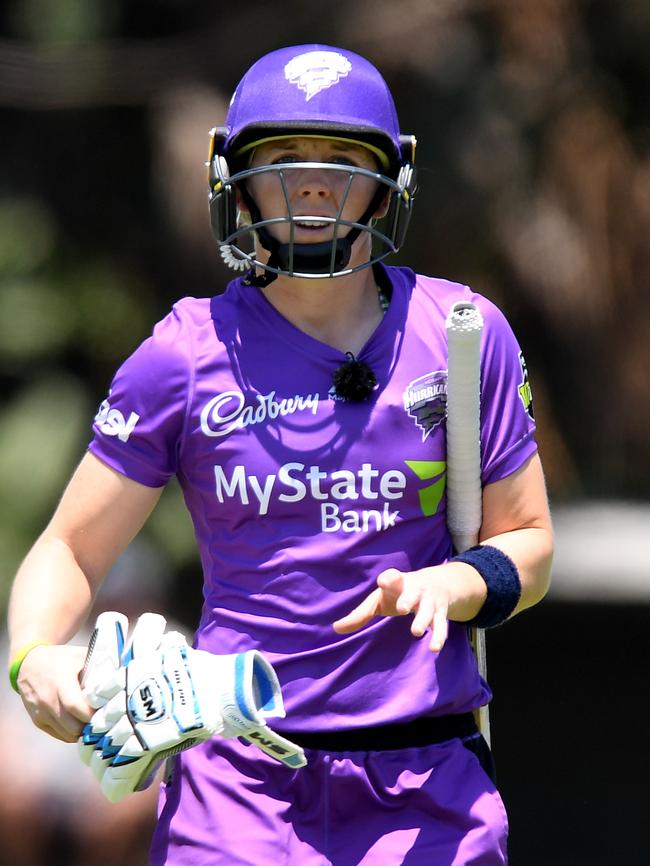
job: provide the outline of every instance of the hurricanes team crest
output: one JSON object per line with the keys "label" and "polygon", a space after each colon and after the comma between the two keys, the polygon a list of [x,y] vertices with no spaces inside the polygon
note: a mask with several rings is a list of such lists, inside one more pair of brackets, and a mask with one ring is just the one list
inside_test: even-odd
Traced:
{"label": "hurricanes team crest", "polygon": [[287,63],[284,70],[286,80],[295,85],[306,94],[305,98],[308,102],[312,97],[338,83],[340,79],[346,77],[352,69],[350,61],[343,55],[337,52],[329,51],[313,51],[298,55]]}
{"label": "hurricanes team crest", "polygon": [[432,431],[442,423],[446,415],[447,393],[447,371],[443,370],[428,373],[409,383],[403,395],[404,408],[408,415],[413,418],[416,424],[423,432],[422,441],[425,441]]}

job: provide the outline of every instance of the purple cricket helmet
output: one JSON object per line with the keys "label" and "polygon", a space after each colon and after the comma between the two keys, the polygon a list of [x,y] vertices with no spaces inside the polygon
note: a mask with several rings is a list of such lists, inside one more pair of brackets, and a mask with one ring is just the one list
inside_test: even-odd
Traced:
{"label": "purple cricket helmet", "polygon": [[[414,157],[415,137],[400,135],[395,104],[384,78],[370,62],[355,53],[323,45],[314,44],[277,49],[258,60],[241,79],[231,100],[224,127],[212,130],[209,169],[211,223],[225,261],[234,268],[262,267],[266,283],[279,274],[304,277],[334,277],[367,267],[401,247],[410,216],[415,187]],[[277,172],[285,192],[287,214],[283,222],[295,222],[284,179],[291,170],[305,169],[309,162],[248,168],[253,148],[267,140],[305,135],[350,140],[371,150],[379,166],[376,173],[352,166],[327,166],[333,170],[347,172],[351,183],[355,174],[369,174],[377,180],[378,190],[365,212],[353,221],[341,219],[345,198],[340,204],[331,241],[309,244],[281,243],[272,236],[244,182],[258,172]],[[363,231],[369,233],[379,248],[362,266],[348,268],[352,244]],[[254,252],[244,252],[239,241],[253,238],[253,232],[270,255],[269,261],[260,261]],[[236,210],[236,186],[240,191],[252,220],[242,225]],[[383,231],[375,227],[373,217],[388,193],[389,205]]]}
{"label": "purple cricket helmet", "polygon": [[284,132],[295,134],[320,131],[324,134],[340,134],[379,146],[393,165],[402,158],[398,119],[392,96],[385,81],[375,67],[359,55],[319,45],[307,45],[275,51],[259,59],[245,75],[235,90],[226,119],[225,153],[234,154],[257,138]]}

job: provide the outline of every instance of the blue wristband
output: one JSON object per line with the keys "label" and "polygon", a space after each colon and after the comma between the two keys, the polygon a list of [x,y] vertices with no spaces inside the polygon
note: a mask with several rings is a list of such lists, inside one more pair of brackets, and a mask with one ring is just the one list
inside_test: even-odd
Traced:
{"label": "blue wristband", "polygon": [[477,545],[453,557],[451,561],[465,562],[475,568],[483,579],[487,587],[487,597],[481,609],[475,618],[466,624],[469,626],[484,629],[500,625],[510,617],[517,605],[521,596],[521,584],[517,568],[513,561],[500,549],[487,545]]}

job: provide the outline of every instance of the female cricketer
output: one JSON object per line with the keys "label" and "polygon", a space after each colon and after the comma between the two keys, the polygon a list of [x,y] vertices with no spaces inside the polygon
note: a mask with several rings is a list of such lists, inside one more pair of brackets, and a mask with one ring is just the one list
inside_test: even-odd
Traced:
{"label": "female cricketer", "polygon": [[[150,853],[153,866],[257,866],[261,864],[495,866],[506,863],[507,819],[472,712],[491,699],[468,640],[468,626],[494,627],[540,601],[547,590],[552,552],[552,532],[523,358],[507,321],[495,305],[463,285],[383,264],[404,240],[415,196],[415,138],[401,134],[391,93],[375,66],[351,52],[317,44],[275,50],[252,65],[235,90],[224,127],[212,130],[209,164],[209,214],[222,257],[238,274],[221,294],[181,299],[119,370],[95,420],[93,438],[50,523],[22,564],[13,587],[9,616],[14,681],[35,724],[61,740],[73,742],[92,714],[78,683],[84,652],[64,645],[85,619],[105,572],[144,524],[169,479],[178,477],[194,526],[203,569],[204,601],[194,647],[216,655],[260,650],[278,675],[287,714],[276,730],[305,749],[307,765],[293,770],[238,739],[212,738],[174,757],[161,788],[158,822]],[[447,312],[458,300],[474,303],[485,321],[480,353],[482,522],[479,545],[455,556],[446,522]]]}

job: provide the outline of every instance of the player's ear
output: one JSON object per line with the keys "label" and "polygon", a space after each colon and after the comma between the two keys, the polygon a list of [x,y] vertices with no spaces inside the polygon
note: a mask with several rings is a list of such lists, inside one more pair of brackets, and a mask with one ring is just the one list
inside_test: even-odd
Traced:
{"label": "player's ear", "polygon": [[389,189],[384,196],[373,216],[374,219],[379,219],[383,218],[387,214],[390,202],[391,191]]}
{"label": "player's ear", "polygon": [[250,211],[245,199],[245,196],[243,196],[239,187],[236,187],[236,206],[238,217],[238,225],[251,224],[251,218]]}

